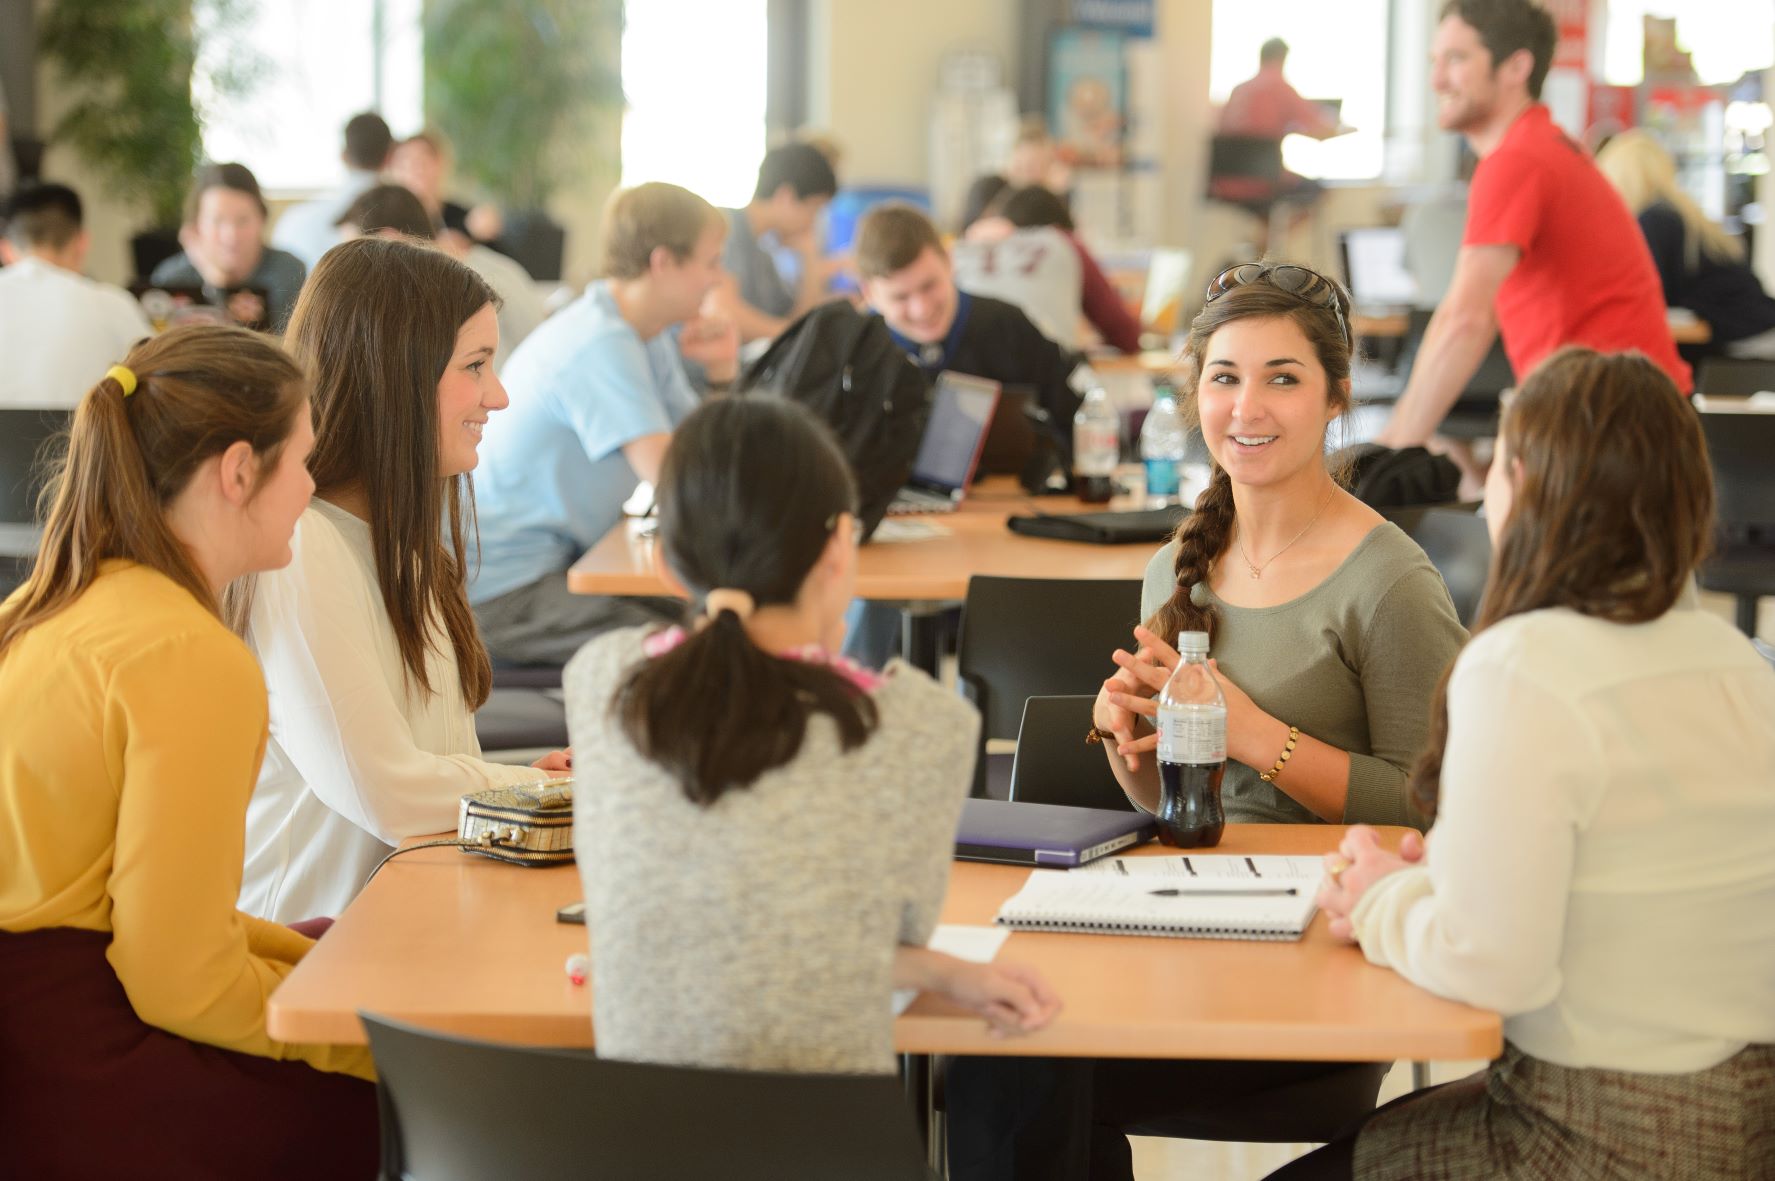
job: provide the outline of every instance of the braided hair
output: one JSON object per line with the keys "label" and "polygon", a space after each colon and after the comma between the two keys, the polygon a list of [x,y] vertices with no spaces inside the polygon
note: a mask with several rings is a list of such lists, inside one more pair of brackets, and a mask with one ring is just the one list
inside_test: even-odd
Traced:
{"label": "braided hair", "polygon": [[[1329,400],[1341,409],[1348,410],[1351,349],[1344,332],[1350,300],[1340,287],[1335,291],[1342,306],[1342,323],[1337,312],[1261,280],[1233,288],[1207,303],[1192,323],[1186,351],[1190,378],[1180,411],[1200,429],[1198,390],[1209,344],[1217,330],[1234,321],[1253,318],[1286,318],[1294,322],[1309,341],[1326,375]],[[1212,570],[1231,542],[1236,514],[1232,483],[1227,471],[1211,459],[1211,477],[1207,487],[1175,533],[1176,550],[1173,592],[1145,626],[1167,640],[1183,631],[1213,632],[1217,617],[1207,587]]]}

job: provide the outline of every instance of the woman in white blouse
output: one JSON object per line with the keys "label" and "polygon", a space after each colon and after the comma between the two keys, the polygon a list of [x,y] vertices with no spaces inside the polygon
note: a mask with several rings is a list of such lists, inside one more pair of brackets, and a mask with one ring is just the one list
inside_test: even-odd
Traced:
{"label": "woman in white blouse", "polygon": [[1714,491],[1698,421],[1669,380],[1643,356],[1566,349],[1533,372],[1506,414],[1485,497],[1495,554],[1478,626],[1440,691],[1430,747],[1414,774],[1419,801],[1437,817],[1424,848],[1412,843],[1405,859],[1382,851],[1373,829],[1355,827],[1332,857],[1320,902],[1336,933],[1427,990],[1504,1014],[1505,1053],[1483,1073],[1385,1106],[1352,1134],[1272,1176],[1303,1178],[1693,1178],[1775,1176],[1775,675],[1742,635],[1695,605],[1691,573],[1710,545]]}
{"label": "woman in white blouse", "polygon": [[465,597],[466,518],[482,426],[509,401],[490,364],[498,343],[495,295],[475,273],[439,252],[395,240],[361,239],[329,250],[307,281],[290,322],[285,342],[312,377],[317,443],[309,462],[318,492],[297,525],[292,563],[239,593],[231,611],[261,661],[270,693],[271,739],[248,814],[242,909],[278,921],[339,913],[392,845],[408,836],[454,829],[463,793],[540,778],[569,766],[563,751],[522,769],[482,761],[472,715],[490,691],[491,668]]}

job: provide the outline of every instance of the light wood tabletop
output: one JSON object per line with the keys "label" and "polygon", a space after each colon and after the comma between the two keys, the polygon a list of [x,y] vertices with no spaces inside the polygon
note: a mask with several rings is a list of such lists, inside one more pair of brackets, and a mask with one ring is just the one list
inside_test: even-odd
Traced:
{"label": "light wood tabletop", "polygon": [[[1501,1051],[1501,1022],[1496,1015],[1433,997],[1332,939],[1321,915],[1298,944],[1021,932],[1011,934],[998,957],[1034,965],[1058,988],[1066,1007],[1052,1027],[1025,1038],[991,1039],[980,1020],[927,994],[919,997],[895,1027],[900,1052],[1320,1060],[1483,1059]],[[584,928],[556,923],[553,912],[581,895],[576,868],[526,869],[443,848],[415,852],[391,862],[272,996],[267,1017],[271,1036],[288,1041],[360,1043],[365,1039],[356,1013],[366,1010],[448,1032],[517,1043],[582,1047],[591,1045],[590,986],[572,986],[563,968],[569,954],[587,949]],[[1030,870],[957,861],[942,921],[985,925]],[[1230,824],[1218,852],[1303,854],[1330,851],[1345,831],[1339,826]],[[1394,844],[1404,829],[1382,830]]]}
{"label": "light wood tabletop", "polygon": [[[1107,546],[1031,538],[1012,533],[1005,524],[1011,514],[1070,513],[1129,507],[1125,505],[1088,505],[1069,497],[1032,497],[1019,493],[1010,479],[984,480],[956,512],[887,520],[889,531],[904,520],[914,529],[931,528],[935,535],[914,540],[875,540],[861,549],[857,578],[857,597],[872,600],[959,600],[966,597],[968,580],[975,575],[1036,578],[1139,579],[1159,542]],[[625,520],[582,556],[568,571],[568,587],[576,593],[615,595],[664,595],[673,593],[656,569],[653,521]]]}

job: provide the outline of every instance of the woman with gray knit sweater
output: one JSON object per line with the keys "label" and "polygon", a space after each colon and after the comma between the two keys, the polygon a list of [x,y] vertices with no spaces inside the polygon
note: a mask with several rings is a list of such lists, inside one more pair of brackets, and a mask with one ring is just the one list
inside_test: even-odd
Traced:
{"label": "woman with gray knit sweater", "polygon": [[897,663],[874,675],[838,657],[856,568],[855,489],[846,459],[825,429],[793,403],[757,397],[717,400],[698,409],[675,431],[658,486],[661,565],[693,602],[695,621],[684,628],[611,632],[582,648],[563,676],[579,781],[574,831],[592,947],[594,1024],[599,1052],[607,1057],[698,1066],[836,1073],[888,1073],[894,1068],[891,991],[930,989],[980,1014],[1001,1035],[1041,1028],[1059,1003],[1035,972],[1013,965],[968,963],[926,948],[944,899],[959,810],[969,787],[978,720],[972,708],[916,669]]}

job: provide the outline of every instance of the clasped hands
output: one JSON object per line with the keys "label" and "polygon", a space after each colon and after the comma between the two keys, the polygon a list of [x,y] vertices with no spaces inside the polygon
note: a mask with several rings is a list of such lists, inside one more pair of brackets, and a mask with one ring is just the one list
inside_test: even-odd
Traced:
{"label": "clasped hands", "polygon": [[[1181,659],[1174,647],[1145,627],[1136,627],[1133,634],[1139,646],[1133,654],[1119,648],[1112,654],[1119,670],[1103,683],[1093,713],[1094,726],[1114,733],[1117,751],[1131,771],[1139,771],[1141,754],[1157,750],[1157,730],[1137,734],[1137,720],[1144,718],[1150,726],[1156,723],[1157,709],[1156,696],[1179,665]],[[1216,661],[1208,661],[1226,700],[1228,756],[1243,762],[1253,761],[1247,749],[1258,725],[1269,716],[1221,672]]]}

